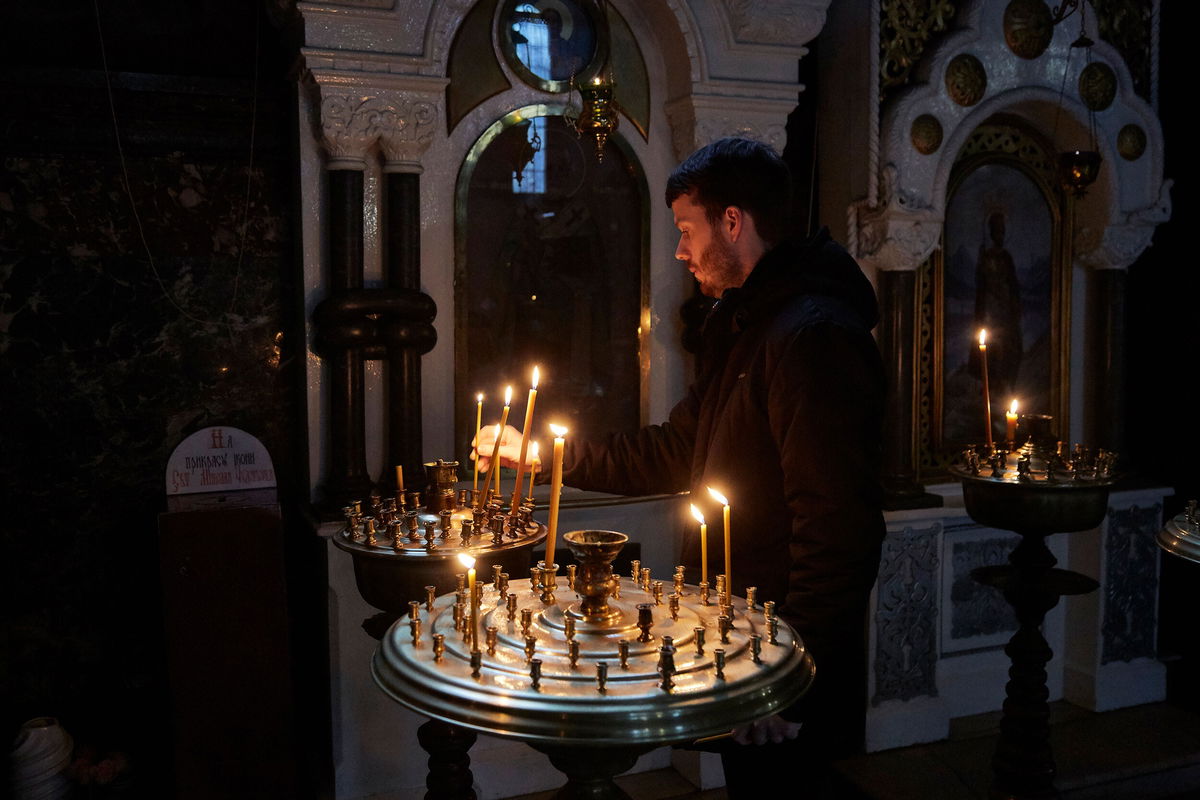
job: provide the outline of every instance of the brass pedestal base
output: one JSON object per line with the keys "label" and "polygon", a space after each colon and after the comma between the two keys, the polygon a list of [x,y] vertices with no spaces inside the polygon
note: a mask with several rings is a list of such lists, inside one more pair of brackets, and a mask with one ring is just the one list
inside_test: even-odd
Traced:
{"label": "brass pedestal base", "polygon": [[555,795],[556,800],[630,800],[630,796],[613,781],[614,777],[632,768],[639,757],[653,749],[654,745],[619,747],[586,747],[530,742],[531,746],[548,756],[553,766],[567,776],[567,782]]}

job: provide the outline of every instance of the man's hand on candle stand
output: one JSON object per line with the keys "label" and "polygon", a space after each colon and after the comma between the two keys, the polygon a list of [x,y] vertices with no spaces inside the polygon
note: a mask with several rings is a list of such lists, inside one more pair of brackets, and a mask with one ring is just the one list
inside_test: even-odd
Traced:
{"label": "man's hand on candle stand", "polygon": [[[498,456],[502,467],[515,468],[520,456],[520,448],[522,433],[512,425],[506,425],[503,431]],[[490,467],[491,455],[495,441],[496,423],[489,425],[484,425],[478,436],[478,440],[472,442],[473,450],[470,457],[479,460],[479,468],[482,474]],[[533,462],[533,455],[530,450],[526,455],[526,469],[530,468]]]}
{"label": "man's hand on candle stand", "polygon": [[756,721],[744,726],[739,726],[732,731],[732,738],[740,745],[762,745],[768,743],[779,744],[786,740],[796,739],[803,724],[790,722],[777,715],[773,715],[764,719]]}

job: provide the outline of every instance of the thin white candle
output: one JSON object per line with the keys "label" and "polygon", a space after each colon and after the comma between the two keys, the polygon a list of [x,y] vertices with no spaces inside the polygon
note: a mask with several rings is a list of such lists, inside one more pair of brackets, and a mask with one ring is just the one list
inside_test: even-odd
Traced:
{"label": "thin white candle", "polygon": [[725,561],[726,592],[724,600],[726,605],[729,605],[732,594],[731,549],[730,516],[730,507],[729,502],[724,495],[709,486],[708,491],[713,498],[723,505]]}
{"label": "thin white candle", "polygon": [[478,492],[479,460],[478,444],[481,431],[482,407],[484,395],[480,392],[477,396],[477,405],[476,428],[474,443],[475,443],[475,454],[473,474],[473,491]]}
{"label": "thin white candle", "polygon": [[550,429],[554,433],[552,463],[552,474],[546,554],[545,562],[547,567],[551,567],[554,563],[554,556],[560,497],[562,485],[562,472],[563,458],[567,428],[551,424]]}
{"label": "thin white candle", "polygon": [[702,513],[696,505],[691,504],[690,509],[693,516],[699,523],[700,527],[701,568],[701,583],[707,582],[707,574],[708,570],[707,561],[707,527]]}
{"label": "thin white candle", "polygon": [[531,387],[529,391],[520,447],[518,464],[516,470],[516,480],[510,505],[513,510],[517,509],[520,504],[520,494],[532,424],[533,414],[537,393],[537,388],[539,377],[539,368],[535,366],[532,374]]}

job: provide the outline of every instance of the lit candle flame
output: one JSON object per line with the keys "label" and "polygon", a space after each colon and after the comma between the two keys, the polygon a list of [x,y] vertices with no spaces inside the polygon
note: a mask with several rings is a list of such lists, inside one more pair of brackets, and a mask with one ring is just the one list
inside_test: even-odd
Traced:
{"label": "lit candle flame", "polygon": [[536,389],[538,385],[539,379],[539,369],[536,365],[533,369],[531,387],[532,389]]}
{"label": "lit candle flame", "polygon": [[986,329],[980,329],[978,340],[979,342],[979,346],[982,348],[986,346],[986,337],[987,333]]}
{"label": "lit candle flame", "polygon": [[1010,413],[1016,414],[1018,409],[1018,401],[1014,398],[1012,401],[1010,408]]}
{"label": "lit candle flame", "polygon": [[567,428],[562,426],[551,423],[549,426],[550,429],[554,434],[556,438],[562,438],[567,434],[568,430]]}
{"label": "lit candle flame", "polygon": [[478,393],[476,398],[478,403],[482,402],[484,398],[484,394],[482,393]]}
{"label": "lit candle flame", "polygon": [[531,441],[530,445],[531,451],[531,461],[535,462],[539,460],[539,445],[537,441]]}
{"label": "lit candle flame", "polygon": [[460,553],[457,558],[463,566],[469,569],[474,567],[476,560],[475,558],[465,553]]}
{"label": "lit candle flame", "polygon": [[512,386],[507,386],[505,392],[505,396],[504,405],[508,407],[511,403],[512,391]]}
{"label": "lit candle flame", "polygon": [[696,505],[692,504],[690,506],[691,513],[698,523],[704,524],[705,522],[703,515],[699,508]]}
{"label": "lit candle flame", "polygon": [[713,498],[723,506],[728,506],[729,504],[728,500],[718,491],[711,487],[707,487],[707,490]]}

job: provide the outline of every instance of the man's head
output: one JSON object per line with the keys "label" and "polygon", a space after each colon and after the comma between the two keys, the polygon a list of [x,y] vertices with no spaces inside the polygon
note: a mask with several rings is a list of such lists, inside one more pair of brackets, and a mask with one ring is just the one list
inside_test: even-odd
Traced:
{"label": "man's head", "polygon": [[697,151],[675,169],[667,181],[666,200],[673,212],[681,235],[675,257],[686,262],[706,295],[718,297],[725,289],[741,285],[761,255],[784,238],[788,218],[791,191],[789,169],[769,146],[748,139],[727,138],[716,141]]}

